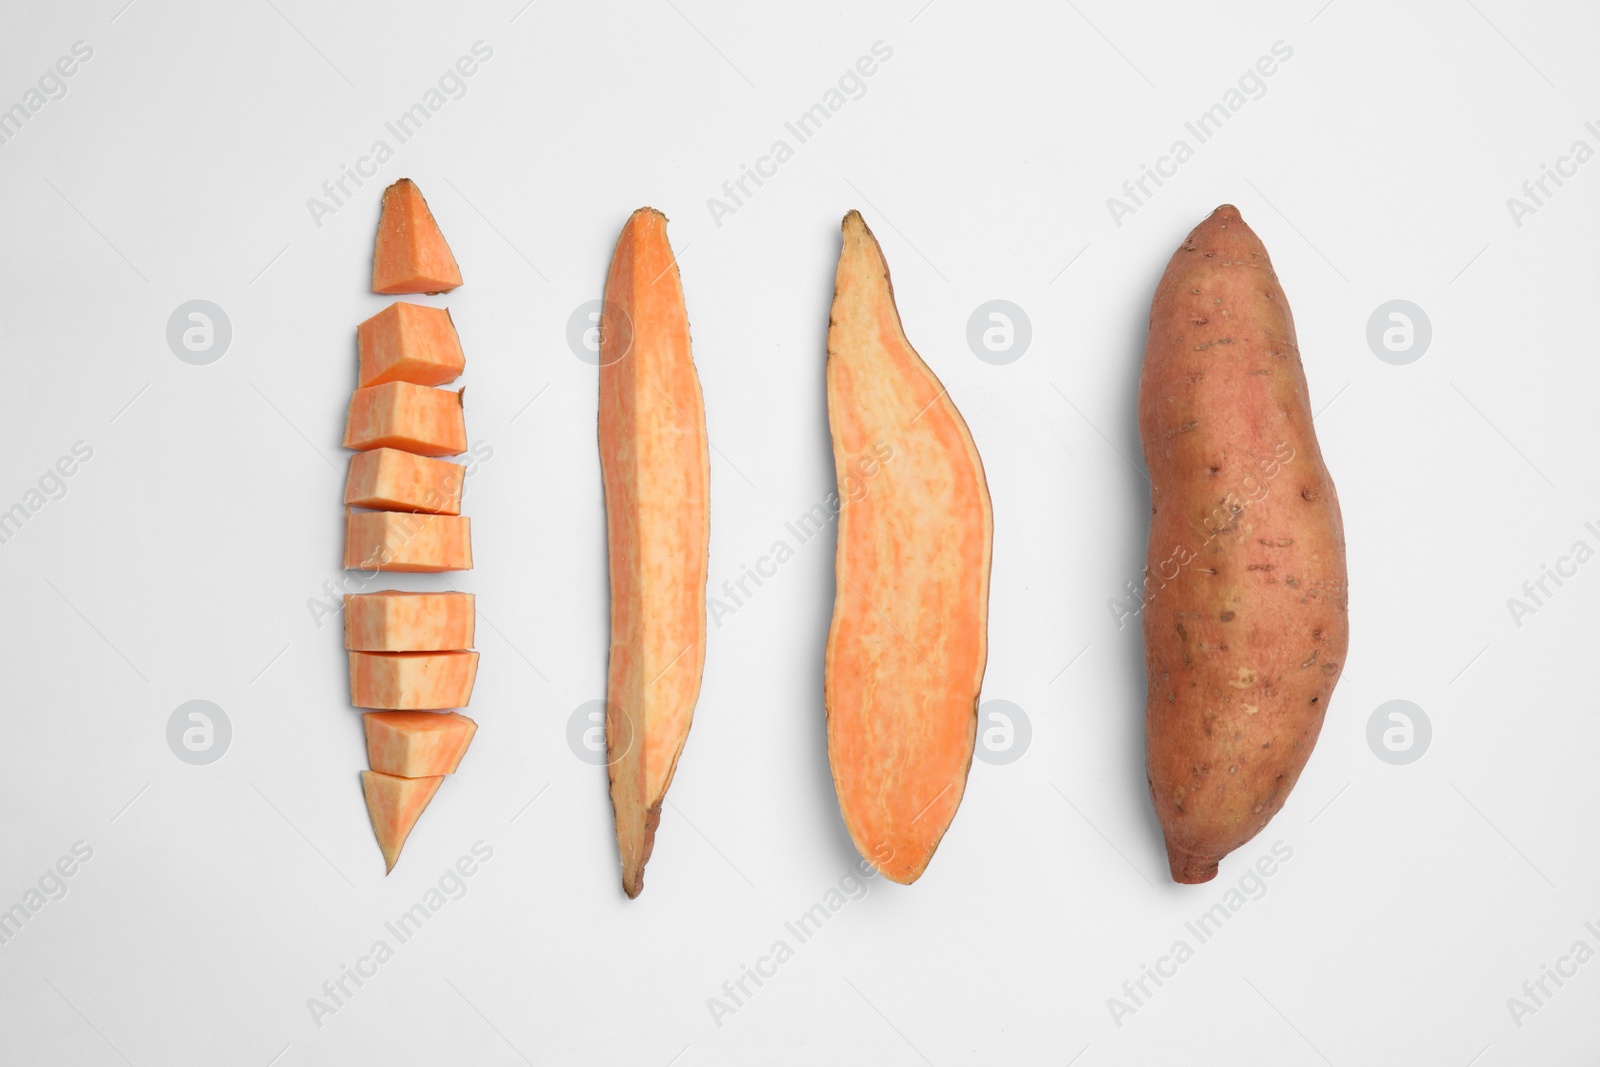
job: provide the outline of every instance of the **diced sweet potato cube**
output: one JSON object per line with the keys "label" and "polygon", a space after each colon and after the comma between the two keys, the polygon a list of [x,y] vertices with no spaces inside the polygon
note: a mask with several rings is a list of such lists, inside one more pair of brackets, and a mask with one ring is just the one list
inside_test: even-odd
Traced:
{"label": "diced sweet potato cube", "polygon": [[345,504],[353,506],[380,510],[415,511],[450,515],[459,515],[464,478],[464,466],[441,459],[425,457],[391,448],[377,448],[351,457],[345,493]]}
{"label": "diced sweet potato cube", "polygon": [[464,355],[449,310],[401,302],[397,302],[358,325],[359,386],[364,387],[396,381],[428,386],[443,385],[456,379],[464,370]]}
{"label": "diced sweet potato cube", "polygon": [[373,264],[373,291],[382,294],[437,293],[452,290],[463,283],[456,261],[419,189],[410,179],[402,178],[384,190]]}
{"label": "diced sweet potato cube", "polygon": [[376,652],[350,651],[349,656],[351,702],[355,707],[402,710],[439,710],[468,706],[477,670],[478,653],[474,651],[424,652]]}
{"label": "diced sweet potato cube", "polygon": [[467,449],[462,391],[448,391],[402,382],[391,382],[356,390],[350,402],[343,445],[347,448],[361,451],[384,447],[395,448],[426,456],[442,456],[462,453]]}
{"label": "diced sweet potato cube", "polygon": [[348,514],[344,568],[396,572],[434,572],[471,569],[473,565],[470,534],[470,519],[462,516],[433,515],[405,512],[355,512]]}
{"label": "diced sweet potato cube", "polygon": [[363,790],[373,828],[386,864],[386,874],[392,870],[411,831],[444,780],[443,776],[408,778],[364,770],[361,775]]}
{"label": "diced sweet potato cube", "polygon": [[458,592],[419,593],[389,590],[370,594],[348,594],[344,596],[345,645],[348,650],[373,651],[446,651],[472,649],[475,635],[475,598],[473,594]]}
{"label": "diced sweet potato cube", "polygon": [[409,778],[454,774],[477,729],[476,721],[453,712],[413,711],[367,712],[363,717],[371,770]]}

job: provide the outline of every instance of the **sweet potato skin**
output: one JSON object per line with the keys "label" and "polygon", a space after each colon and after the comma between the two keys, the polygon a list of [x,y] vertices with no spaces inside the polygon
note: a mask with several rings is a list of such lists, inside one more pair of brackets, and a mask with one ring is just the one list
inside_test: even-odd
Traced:
{"label": "sweet potato skin", "polygon": [[1215,877],[1220,859],[1255,836],[1282,807],[1311,754],[1348,650],[1348,600],[1344,534],[1337,496],[1318,446],[1290,308],[1264,247],[1233,206],[1224,204],[1194,230],[1172,258],[1155,294],[1139,393],[1139,427],[1151,483],[1152,509],[1143,619],[1148,677],[1146,724],[1149,783],[1175,882],[1198,883]]}

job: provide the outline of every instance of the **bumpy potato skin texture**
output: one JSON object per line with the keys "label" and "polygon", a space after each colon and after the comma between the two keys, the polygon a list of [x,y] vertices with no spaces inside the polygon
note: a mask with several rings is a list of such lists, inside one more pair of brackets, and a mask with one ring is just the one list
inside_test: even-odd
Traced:
{"label": "bumpy potato skin texture", "polygon": [[1215,877],[1220,859],[1253,838],[1282,807],[1312,752],[1348,649],[1346,565],[1343,527],[1337,497],[1318,447],[1290,308],[1263,245],[1231,205],[1222,206],[1196,228],[1172,258],[1154,297],[1139,396],[1140,432],[1152,486],[1152,512],[1143,617],[1148,675],[1146,727],[1149,782],[1175,881],[1195,884]]}

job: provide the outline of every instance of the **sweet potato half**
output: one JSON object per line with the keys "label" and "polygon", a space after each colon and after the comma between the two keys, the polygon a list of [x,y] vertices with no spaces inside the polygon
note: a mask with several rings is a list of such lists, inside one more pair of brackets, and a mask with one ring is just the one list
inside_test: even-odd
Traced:
{"label": "sweet potato half", "polygon": [[709,459],[702,394],[691,353],[689,328],[679,272],[666,233],[667,220],[660,212],[644,207],[629,217],[616,244],[605,288],[600,341],[599,442],[609,546],[611,636],[607,696],[607,736],[609,772],[624,890],[631,899],[642,890],[642,871],[651,854],[661,806],[689,730],[702,679],[706,633],[706,587],[709,541]]}
{"label": "sweet potato half", "polygon": [[961,803],[974,749],[977,704],[986,663],[993,515],[982,463],[968,428],[947,392],[904,335],[882,249],[858,212],[845,215],[827,343],[828,412],[841,506],[838,527],[835,604],[826,648],[825,695],[829,760],[844,823],[862,856],[893,881],[909,884],[921,876]]}
{"label": "sweet potato half", "polygon": [[1318,445],[1292,315],[1266,250],[1232,205],[1223,205],[1196,228],[1171,259],[1154,297],[1139,393],[1139,427],[1151,483],[1152,507],[1143,619],[1148,675],[1146,726],[1149,782],[1175,882],[1199,884],[1216,876],[1220,860],[1259,833],[1284,804],[1311,754],[1348,649],[1346,545],[1337,497]]}

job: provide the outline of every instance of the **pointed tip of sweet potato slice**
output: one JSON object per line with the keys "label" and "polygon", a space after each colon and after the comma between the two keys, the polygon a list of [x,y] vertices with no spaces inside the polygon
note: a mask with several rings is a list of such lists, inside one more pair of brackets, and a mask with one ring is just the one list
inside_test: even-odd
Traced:
{"label": "pointed tip of sweet potato slice", "polygon": [[360,775],[370,819],[386,865],[386,874],[392,872],[407,839],[423,811],[432,800],[444,778],[440,776],[408,778],[371,771],[363,771]]}
{"label": "pointed tip of sweet potato slice", "polygon": [[[619,817],[619,845],[623,850],[622,885],[628,899],[636,899],[642,891],[644,869],[651,856],[661,813],[661,802],[659,801],[644,810],[642,818],[631,820],[628,826],[624,827]],[[625,844],[623,835],[627,835],[628,840]]]}
{"label": "pointed tip of sweet potato slice", "polygon": [[409,178],[402,178],[384,190],[373,262],[372,291],[380,294],[443,293],[460,286],[462,279],[457,263],[419,188]]}
{"label": "pointed tip of sweet potato slice", "polygon": [[830,763],[843,821],[862,855],[890,880],[909,885],[922,875],[960,806],[974,750],[977,703],[986,661],[992,511],[981,461],[970,433],[949,394],[904,336],[883,251],[858,211],[845,215],[828,340],[829,425],[842,504],[838,518],[835,607],[826,649],[825,698]]}

